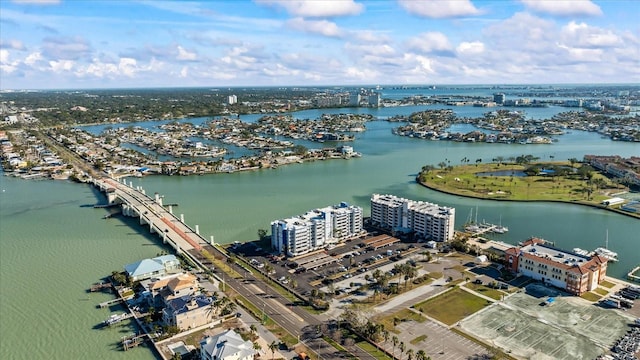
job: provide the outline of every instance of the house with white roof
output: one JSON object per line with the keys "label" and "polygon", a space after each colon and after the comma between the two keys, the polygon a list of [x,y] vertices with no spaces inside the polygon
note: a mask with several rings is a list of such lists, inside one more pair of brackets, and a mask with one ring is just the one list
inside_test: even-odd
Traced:
{"label": "house with white roof", "polygon": [[257,353],[250,341],[244,341],[234,330],[230,330],[217,335],[204,338],[200,343],[201,351],[201,360],[253,360]]}
{"label": "house with white roof", "polygon": [[146,259],[133,263],[125,265],[124,269],[131,281],[138,281],[155,277],[159,277],[168,274],[179,272],[181,268],[179,260],[173,255],[165,255],[150,259]]}

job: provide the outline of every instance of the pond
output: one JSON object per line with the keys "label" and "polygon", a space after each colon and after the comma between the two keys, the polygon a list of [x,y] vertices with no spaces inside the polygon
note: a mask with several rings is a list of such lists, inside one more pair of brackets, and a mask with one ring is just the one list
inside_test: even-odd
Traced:
{"label": "pond", "polygon": [[524,171],[518,170],[500,170],[502,171],[498,171],[482,172],[476,173],[476,176],[482,177],[487,176],[509,176],[522,177],[526,177],[527,175]]}

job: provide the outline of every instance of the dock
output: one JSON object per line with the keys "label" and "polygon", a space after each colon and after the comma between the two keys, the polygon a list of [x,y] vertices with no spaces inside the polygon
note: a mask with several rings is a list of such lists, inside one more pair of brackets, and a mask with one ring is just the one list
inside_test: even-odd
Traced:
{"label": "dock", "polygon": [[134,348],[138,346],[143,343],[144,339],[144,338],[148,336],[147,334],[142,334],[140,335],[134,334],[122,338],[121,343],[123,347],[123,350],[126,351],[132,348]]}
{"label": "dock", "polygon": [[100,308],[105,308],[111,306],[111,305],[120,303],[124,301],[124,299],[120,298],[116,298],[118,299],[114,299],[100,303],[98,306]]}
{"label": "dock", "polygon": [[627,275],[627,278],[635,282],[639,282],[640,284],[640,266],[637,266],[631,270]]}
{"label": "dock", "polygon": [[112,288],[112,284],[108,282],[104,283],[96,283],[91,286],[89,290],[90,292],[94,292],[101,291],[105,289],[110,289]]}

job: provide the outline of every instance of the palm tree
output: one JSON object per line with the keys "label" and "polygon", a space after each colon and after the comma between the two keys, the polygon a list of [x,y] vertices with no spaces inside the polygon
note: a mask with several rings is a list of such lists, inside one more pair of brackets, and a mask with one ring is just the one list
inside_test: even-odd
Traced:
{"label": "palm tree", "polygon": [[400,360],[401,360],[404,352],[405,352],[406,348],[405,344],[403,343],[405,342],[400,342],[399,346],[400,352],[401,350]]}
{"label": "palm tree", "polygon": [[419,350],[416,354],[416,360],[427,360],[429,358],[424,350]]}
{"label": "palm tree", "polygon": [[407,360],[413,360],[414,350],[412,349],[408,349],[407,352]]}
{"label": "palm tree", "polygon": [[398,344],[399,340],[397,336],[394,335],[392,338],[393,348],[393,353],[392,355],[395,359],[395,348]]}
{"label": "palm tree", "polygon": [[274,359],[275,350],[277,349],[278,345],[275,340],[273,342],[268,345],[269,349],[272,353],[272,359]]}
{"label": "palm tree", "polygon": [[386,345],[386,344],[389,339],[390,334],[388,330],[384,329],[386,330],[383,330],[383,333],[382,333],[385,345]]}
{"label": "palm tree", "polygon": [[251,334],[255,334],[257,331],[257,326],[256,328],[255,324],[253,324],[250,326],[250,330]]}

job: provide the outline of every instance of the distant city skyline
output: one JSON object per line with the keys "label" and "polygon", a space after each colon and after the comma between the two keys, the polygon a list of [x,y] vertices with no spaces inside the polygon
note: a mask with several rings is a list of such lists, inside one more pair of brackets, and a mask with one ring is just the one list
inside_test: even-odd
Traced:
{"label": "distant city skyline", "polygon": [[57,89],[179,87],[312,86],[346,85],[487,84],[640,83],[640,26],[637,21],[640,5],[638,1],[538,0],[489,1],[471,0],[444,1],[434,0],[361,1],[346,0],[149,1],[0,0],[0,89]]}

